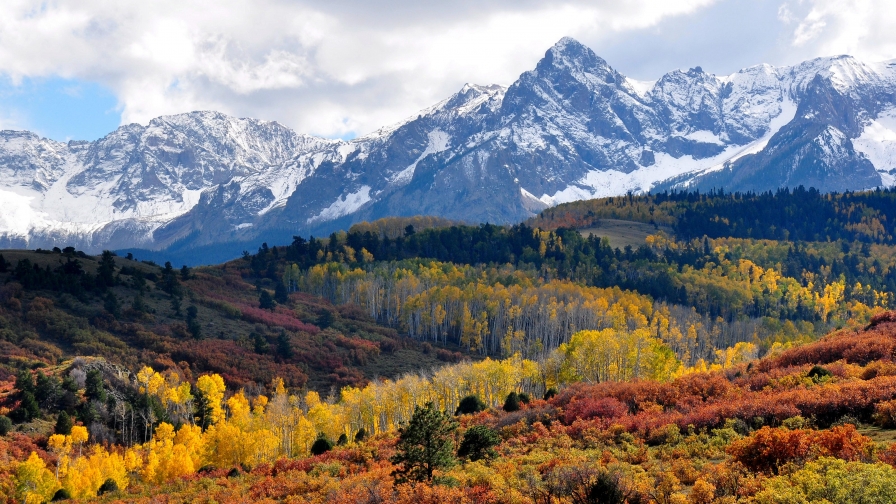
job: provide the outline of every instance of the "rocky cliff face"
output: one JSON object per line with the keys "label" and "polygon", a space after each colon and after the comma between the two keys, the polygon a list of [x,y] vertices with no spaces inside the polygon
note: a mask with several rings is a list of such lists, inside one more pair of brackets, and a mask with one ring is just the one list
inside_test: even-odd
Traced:
{"label": "rocky cliff face", "polygon": [[95,142],[58,143],[24,132],[0,132],[0,240],[7,246],[72,244],[90,250],[127,247],[188,250],[194,247],[287,240],[294,234],[327,233],[359,221],[391,215],[429,214],[473,222],[514,222],[560,202],[649,190],[723,188],[730,191],[759,191],[803,185],[830,191],[866,189],[896,183],[896,69],[893,64],[865,64],[847,56],[815,59],[792,67],[755,66],[728,76],[709,75],[700,68],[670,72],[654,82],[640,82],[625,77],[583,45],[567,37],[548,50],[544,58],[509,87],[465,85],[457,94],[401,123],[348,142],[303,136],[278,124],[202,112],[157,118],[145,126],[128,125]]}

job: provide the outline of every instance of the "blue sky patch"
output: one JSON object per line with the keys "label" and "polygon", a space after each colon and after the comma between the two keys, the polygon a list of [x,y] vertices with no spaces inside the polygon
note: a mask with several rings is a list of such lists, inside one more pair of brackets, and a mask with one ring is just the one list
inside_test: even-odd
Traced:
{"label": "blue sky patch", "polygon": [[0,80],[0,125],[4,129],[25,129],[57,141],[78,140],[96,140],[116,129],[120,125],[121,115],[117,100],[111,90],[92,82],[54,77],[50,78],[25,78],[17,85],[4,75]]}

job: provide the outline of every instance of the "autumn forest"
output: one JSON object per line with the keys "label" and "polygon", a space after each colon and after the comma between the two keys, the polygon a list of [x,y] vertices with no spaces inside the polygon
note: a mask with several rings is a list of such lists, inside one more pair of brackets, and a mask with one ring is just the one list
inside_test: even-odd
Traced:
{"label": "autumn forest", "polygon": [[[95,257],[71,248],[0,251],[0,502],[64,501],[140,502],[595,503],[833,503],[896,502],[896,191],[825,194],[801,188],[770,193],[668,193],[607,198],[559,205],[517,225],[470,224],[429,217],[391,218],[358,224],[325,237],[296,236],[290,244],[264,244],[223,265],[190,268],[107,251]],[[644,231],[632,243],[613,233],[621,221]]]}

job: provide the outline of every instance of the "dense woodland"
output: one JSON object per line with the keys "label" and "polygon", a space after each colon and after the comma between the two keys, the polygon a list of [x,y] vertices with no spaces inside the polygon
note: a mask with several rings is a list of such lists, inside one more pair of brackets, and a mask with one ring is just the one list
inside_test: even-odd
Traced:
{"label": "dense woodland", "polygon": [[[149,499],[163,486],[168,499],[346,502],[794,502],[820,494],[832,502],[867,488],[896,492],[896,448],[888,445],[896,419],[894,372],[896,266],[893,191],[827,195],[801,189],[770,194],[665,194],[612,198],[560,205],[519,226],[467,225],[426,217],[361,223],[325,238],[297,237],[287,246],[268,246],[219,266],[190,269],[104,253],[94,258],[73,249],[0,252],[0,492],[11,502],[57,499]],[[576,230],[600,225],[601,219],[626,219],[656,225],[640,247],[612,248],[607,238],[585,237]],[[864,488],[837,476],[847,470],[864,474]],[[423,458],[418,443],[432,443],[439,448]]]}

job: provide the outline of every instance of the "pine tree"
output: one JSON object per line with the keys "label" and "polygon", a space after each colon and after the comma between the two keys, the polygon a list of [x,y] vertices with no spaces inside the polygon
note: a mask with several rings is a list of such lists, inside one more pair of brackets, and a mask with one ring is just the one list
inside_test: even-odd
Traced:
{"label": "pine tree", "polygon": [[316,325],[322,329],[328,328],[332,325],[334,321],[334,317],[332,312],[325,309],[320,313],[316,319]]}
{"label": "pine tree", "polygon": [[171,307],[173,311],[175,316],[180,316],[181,314],[181,302],[180,298],[176,296],[172,296],[171,301]]}
{"label": "pine tree", "polygon": [[100,262],[97,271],[97,282],[99,287],[104,289],[115,285],[115,276],[114,278],[115,268],[114,255],[111,251],[103,250]]}
{"label": "pine tree", "polygon": [[281,282],[277,282],[275,290],[274,299],[277,303],[284,304],[288,303],[289,299],[287,290],[285,285]]}
{"label": "pine tree", "polygon": [[12,428],[12,423],[11,419],[4,415],[0,415],[0,436],[4,436],[8,434],[8,433]]}
{"label": "pine tree", "polygon": [[27,422],[39,417],[40,415],[40,411],[39,406],[32,392],[23,392],[20,404],[18,408],[12,412],[18,422]]}
{"label": "pine tree", "polygon": [[493,448],[499,444],[501,440],[495,431],[484,425],[476,425],[466,431],[457,453],[458,457],[464,458],[473,461],[495,457],[496,453]]}
{"label": "pine tree", "polygon": [[35,398],[41,407],[49,409],[55,406],[60,390],[60,383],[58,379],[52,376],[48,376],[39,371],[36,376],[34,391]]}
{"label": "pine tree", "polygon": [[17,373],[14,388],[18,391],[23,394],[27,392],[34,393],[34,380],[31,372],[25,369],[22,369]]}
{"label": "pine tree", "polygon": [[86,372],[85,389],[85,395],[88,400],[104,402],[106,398],[106,393],[104,387],[102,372],[97,369],[92,369]]}
{"label": "pine tree", "polygon": [[515,392],[511,392],[507,397],[504,403],[503,408],[504,412],[514,412],[520,410],[520,400],[518,394]]}
{"label": "pine tree", "polygon": [[399,439],[396,446],[397,452],[390,460],[395,464],[399,464],[400,468],[395,471],[399,481],[432,481],[434,470],[449,468],[455,464],[453,435],[459,425],[451,416],[437,409],[433,403],[429,402],[423,407],[415,406],[414,414],[407,425],[399,429]]}
{"label": "pine tree", "polygon": [[201,339],[201,325],[198,320],[198,309],[193,304],[187,308],[187,316],[186,320],[187,324],[187,329],[195,339]]}
{"label": "pine tree", "polygon": [[55,434],[64,435],[70,435],[73,425],[73,423],[70,417],[67,413],[63,411],[58,415],[54,430]]}
{"label": "pine tree", "polygon": [[324,434],[320,434],[312,445],[310,449],[310,453],[315,456],[320,455],[329,451],[333,448],[333,444]]}
{"label": "pine tree", "polygon": [[147,311],[147,308],[144,300],[142,296],[138,290],[138,294],[133,298],[131,308],[134,311],[138,313],[143,313]]}
{"label": "pine tree", "polygon": [[116,319],[121,316],[120,303],[118,299],[112,291],[109,291],[106,296],[104,302],[104,309]]}
{"label": "pine tree", "polygon": [[277,338],[277,352],[281,357],[285,359],[289,359],[293,357],[293,350],[291,342],[289,336],[285,331],[281,331]]}
{"label": "pine tree", "polygon": [[259,307],[263,309],[267,309],[273,311],[275,304],[274,300],[266,289],[262,289],[259,298]]}
{"label": "pine tree", "polygon": [[249,336],[253,339],[254,351],[259,354],[267,354],[269,351],[269,344],[267,338],[262,334],[253,332]]}
{"label": "pine tree", "polygon": [[486,405],[477,395],[469,395],[463,398],[462,398],[455,412],[455,415],[470,414],[476,413],[486,409]]}

